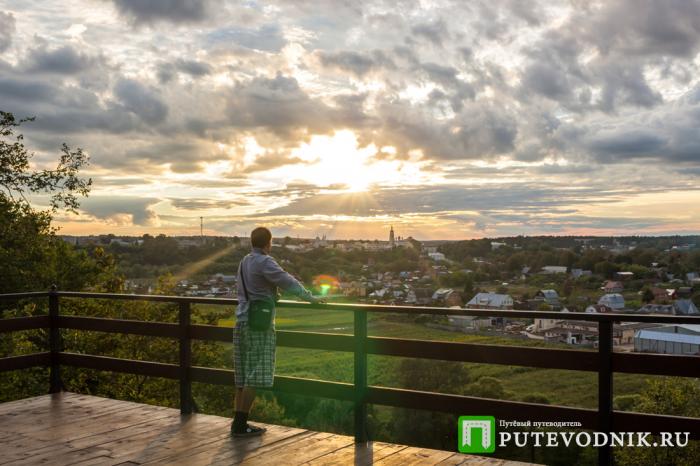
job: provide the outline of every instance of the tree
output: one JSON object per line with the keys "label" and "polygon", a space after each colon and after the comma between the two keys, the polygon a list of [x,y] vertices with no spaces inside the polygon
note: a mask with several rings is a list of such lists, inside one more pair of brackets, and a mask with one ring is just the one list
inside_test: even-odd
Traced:
{"label": "tree", "polygon": [[[21,124],[34,119],[30,118],[17,120],[12,113],[0,111],[0,276],[4,278],[0,283],[0,292],[13,292],[46,289],[54,283],[70,289],[82,285],[81,281],[90,278],[83,272],[94,272],[85,253],[78,253],[55,236],[55,229],[51,227],[52,214],[62,208],[75,213],[79,205],[77,196],[87,196],[92,182],[78,177],[78,171],[88,163],[87,156],[80,148],[73,151],[64,142],[56,170],[34,170],[29,166],[32,155],[23,144],[24,136],[15,132]],[[49,194],[50,210],[37,212],[26,197],[30,194]],[[72,273],[62,273],[68,270]]]}
{"label": "tree", "polygon": [[[632,406],[626,405],[637,412],[661,414],[691,417],[700,417],[700,382],[696,379],[690,379],[678,377],[667,377],[660,379],[648,379],[646,387],[634,402]],[[621,466],[634,465],[695,465],[700,454],[700,443],[692,442],[683,448],[649,448],[627,447],[615,451],[615,462]]]}
{"label": "tree", "polygon": [[88,162],[87,154],[80,148],[73,151],[64,142],[61,148],[61,155],[56,170],[30,170],[30,159],[34,156],[24,146],[22,133],[15,136],[15,131],[23,122],[34,121],[34,117],[17,120],[12,113],[0,111],[0,185],[5,191],[0,195],[13,201],[22,201],[29,205],[26,195],[30,193],[51,193],[50,202],[52,212],[64,207],[73,212],[79,207],[78,195],[87,196],[93,180],[79,178],[78,173]]}

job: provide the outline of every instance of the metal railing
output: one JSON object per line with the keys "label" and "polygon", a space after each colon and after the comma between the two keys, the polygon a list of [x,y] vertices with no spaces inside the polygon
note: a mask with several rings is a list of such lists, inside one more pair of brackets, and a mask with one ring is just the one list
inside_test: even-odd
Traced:
{"label": "metal railing", "polygon": [[[353,304],[314,304],[280,301],[278,307],[313,308],[317,310],[341,310],[353,313],[354,335],[298,331],[277,330],[277,342],[279,346],[354,353],[354,383],[335,382],[286,376],[275,376],[273,390],[350,401],[354,402],[354,435],[357,442],[367,442],[367,404],[428,410],[458,414],[489,414],[499,418],[516,420],[581,422],[582,428],[604,432],[625,431],[661,432],[674,431],[690,432],[691,439],[700,439],[700,418],[630,412],[613,410],[613,376],[614,372],[687,377],[700,377],[700,360],[694,356],[613,352],[613,324],[617,322],[638,322],[680,324],[700,324],[700,317],[620,314],[612,313],[571,313]],[[58,392],[62,388],[60,366],[68,366],[176,379],[180,381],[180,409],[183,414],[191,413],[194,407],[191,391],[192,382],[234,385],[233,370],[191,366],[191,340],[232,342],[232,329],[208,325],[193,325],[190,320],[192,304],[237,305],[236,299],[57,291],[1,294],[0,301],[48,297],[49,315],[0,319],[0,333],[43,328],[49,328],[50,348],[48,352],[0,358],[0,372],[42,366],[50,366],[50,392]],[[522,402],[367,385],[367,355],[378,355],[598,372],[598,410]],[[592,321],[599,324],[599,343],[597,351],[463,343],[367,336],[367,316],[368,312],[387,313],[450,315]],[[73,329],[171,338],[179,340],[179,365],[66,352],[62,350],[60,329]],[[161,302],[179,305],[178,323],[171,323],[60,315],[60,300],[80,298]],[[610,447],[599,449],[599,464],[611,464]]]}

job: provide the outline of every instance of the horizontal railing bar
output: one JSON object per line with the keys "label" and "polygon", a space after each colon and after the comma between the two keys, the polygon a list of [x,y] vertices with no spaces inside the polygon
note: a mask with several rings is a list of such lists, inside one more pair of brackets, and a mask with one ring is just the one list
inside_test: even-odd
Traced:
{"label": "horizontal railing bar", "polygon": [[194,324],[196,325],[190,325],[190,338],[199,340],[216,341],[232,343],[233,331],[231,327],[222,327],[211,325]]}
{"label": "horizontal railing bar", "polygon": [[49,315],[41,315],[39,316],[33,316],[17,317],[4,319],[0,319],[0,333],[4,333],[25,330],[45,328],[49,327],[50,324]]}
{"label": "horizontal railing bar", "polygon": [[118,333],[141,335],[159,337],[178,338],[178,324],[172,323],[143,321],[119,319],[76,316],[58,316],[57,323],[60,328]]}
{"label": "horizontal railing bar", "polygon": [[62,352],[58,353],[58,364],[78,367],[99,370],[151,376],[173,379],[179,379],[179,368],[178,364],[160,363],[147,361],[133,360],[118,358],[66,352]]}
{"label": "horizontal railing bar", "polygon": [[0,359],[0,372],[16,370],[40,366],[45,366],[50,364],[50,352],[38,352],[25,355],[5,357]]}
{"label": "horizontal railing bar", "polygon": [[9,300],[31,298],[36,298],[47,297],[50,293],[47,291],[42,291],[38,292],[28,292],[12,293],[0,294],[0,301],[5,300]]}
{"label": "horizontal railing bar", "polygon": [[[328,381],[304,378],[285,376],[275,376],[272,390],[275,391],[293,393],[311,396],[315,396],[345,400],[349,401],[353,399],[353,385],[348,383]],[[230,369],[211,368],[194,366],[191,369],[192,382],[196,382],[232,386],[235,384],[234,371]]]}
{"label": "horizontal railing bar", "polygon": [[71,298],[105,299],[116,300],[143,301],[163,302],[176,304],[182,302],[200,304],[237,305],[238,300],[231,298],[207,298],[199,297],[177,296],[155,295],[132,294],[110,293],[78,292],[64,291],[58,291],[57,294],[62,297]]}
{"label": "horizontal railing bar", "polygon": [[612,419],[613,431],[618,432],[650,432],[657,434],[660,432],[690,432],[689,438],[696,440],[700,440],[700,418],[655,414],[621,411],[615,411]]}
{"label": "horizontal railing bar", "polygon": [[[350,335],[297,331],[276,330],[276,341],[278,346],[337,351],[353,351],[352,341],[354,337]],[[190,325],[190,336],[194,339],[214,341],[219,341],[231,343],[233,334],[231,327],[220,327],[209,325],[198,325]]]}
{"label": "horizontal railing bar", "polygon": [[612,358],[612,372],[633,373],[649,375],[661,375],[691,377],[700,377],[700,357],[695,356],[643,353],[613,353]]}
{"label": "horizontal railing bar", "polygon": [[[603,322],[611,321],[618,322],[671,323],[700,324],[700,316],[676,316],[637,314],[603,313],[567,313],[547,311],[507,310],[435,307],[421,306],[405,306],[372,304],[340,303],[314,304],[294,301],[282,300],[276,304],[281,308],[287,307],[310,308],[321,310],[342,310],[349,311],[364,310],[368,312],[449,315],[462,315],[492,317],[508,317],[518,319],[528,319],[533,318]],[[238,300],[233,298],[210,298],[179,296],[145,295],[110,293],[98,293],[59,291],[57,295],[65,297],[78,298],[154,301],[175,303],[186,302],[198,304],[237,305]]]}
{"label": "horizontal railing bar", "polygon": [[597,353],[589,351],[498,345],[475,344],[439,341],[401,339],[382,337],[369,337],[367,350],[369,354],[445,360],[450,361],[525,366],[533,367],[588,371],[597,371],[598,360]]}
{"label": "horizontal railing bar", "polygon": [[597,410],[511,401],[422,391],[386,387],[370,386],[368,390],[368,403],[406,408],[445,412],[461,415],[492,415],[500,419],[515,420],[550,421],[558,421],[581,422],[583,428],[595,429],[597,420]]}

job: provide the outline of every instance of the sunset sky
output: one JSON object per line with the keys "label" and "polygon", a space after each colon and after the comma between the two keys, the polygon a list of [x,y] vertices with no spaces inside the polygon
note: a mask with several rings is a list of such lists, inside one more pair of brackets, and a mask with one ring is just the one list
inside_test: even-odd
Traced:
{"label": "sunset sky", "polygon": [[[199,216],[204,216],[206,234],[247,235],[255,224],[270,226],[276,236],[385,239],[392,224],[398,235],[430,240],[540,234],[700,234],[700,0],[567,1],[323,1],[239,2],[180,0],[0,1],[0,109],[37,119],[21,127],[38,168],[55,165],[61,142],[87,150],[91,162],[84,174],[93,178],[94,188],[78,214],[61,213],[55,217],[63,234],[199,234]],[[38,208],[47,200],[35,196]]]}

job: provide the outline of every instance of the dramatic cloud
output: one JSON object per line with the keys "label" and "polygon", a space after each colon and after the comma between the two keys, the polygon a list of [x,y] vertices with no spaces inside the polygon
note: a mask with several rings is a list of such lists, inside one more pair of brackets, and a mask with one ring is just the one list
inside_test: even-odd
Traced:
{"label": "dramatic cloud", "polygon": [[15,20],[14,16],[10,13],[0,12],[0,53],[3,52],[9,48],[12,42],[13,35],[15,31]]}
{"label": "dramatic cloud", "polygon": [[[51,166],[61,142],[86,148],[92,160],[87,173],[96,180],[93,195],[84,207],[96,231],[132,232],[136,231],[191,232],[201,214],[210,219],[210,228],[229,234],[243,234],[256,222],[263,222],[286,234],[315,236],[324,232],[343,237],[382,236],[390,223],[419,238],[541,233],[700,232],[700,208],[687,200],[696,198],[700,159],[700,0],[531,1],[495,0],[417,2],[376,0],[366,2],[137,0],[16,2],[0,0],[0,108],[21,116],[36,116],[36,120],[22,128],[40,166]],[[87,223],[64,217],[61,224],[85,232]]]}
{"label": "dramatic cloud", "polygon": [[113,0],[114,5],[121,14],[127,17],[136,24],[147,24],[162,21],[167,21],[177,23],[184,23],[197,22],[206,18],[209,13],[210,0],[151,0],[147,1],[135,0]]}
{"label": "dramatic cloud", "polygon": [[168,111],[168,106],[158,97],[156,92],[148,88],[137,81],[129,79],[122,79],[115,85],[114,92],[116,97],[125,107],[125,108],[139,116],[145,122],[155,124],[162,122],[166,118]]}
{"label": "dramatic cloud", "polygon": [[81,209],[88,214],[100,219],[106,220],[114,223],[118,225],[123,223],[141,226],[154,226],[157,220],[157,214],[150,208],[159,201],[159,199],[149,198],[137,198],[125,196],[115,197],[110,197],[96,196],[88,198],[81,203]]}
{"label": "dramatic cloud", "polygon": [[45,45],[30,51],[29,56],[25,64],[27,72],[31,73],[36,72],[40,72],[63,74],[75,74],[85,71],[99,63],[97,59],[79,51],[69,45],[65,45],[55,49],[48,49]]}

